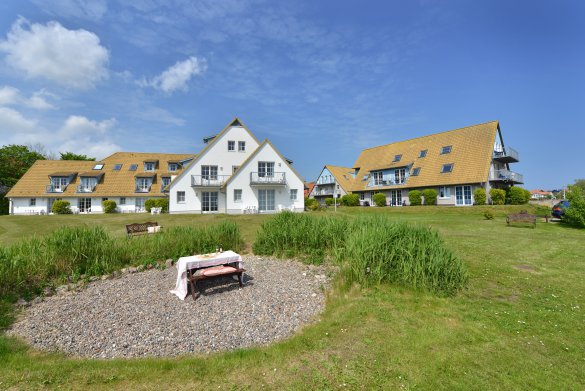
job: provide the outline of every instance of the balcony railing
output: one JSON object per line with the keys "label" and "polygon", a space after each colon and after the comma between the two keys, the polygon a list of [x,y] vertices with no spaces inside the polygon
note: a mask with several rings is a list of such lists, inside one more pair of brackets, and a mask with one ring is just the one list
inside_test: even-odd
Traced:
{"label": "balcony railing", "polygon": [[150,192],[151,186],[152,185],[150,185],[146,187],[140,186],[136,186],[135,188],[135,192],[138,193],[146,193]]}
{"label": "balcony railing", "polygon": [[56,186],[52,184],[50,184],[46,186],[46,193],[63,193],[66,189],[68,185],[62,186]]}
{"label": "balcony railing", "polygon": [[491,181],[501,181],[506,182],[517,183],[521,184],[524,183],[523,176],[522,174],[517,173],[507,170],[501,169],[503,170],[498,170],[494,171],[490,178]]}
{"label": "balcony railing", "polygon": [[335,179],[333,178],[321,178],[314,184],[317,185],[330,185],[335,184]]}
{"label": "balcony railing", "polygon": [[227,175],[192,175],[192,187],[221,187],[227,180],[231,176]]}
{"label": "balcony railing", "polygon": [[250,172],[250,185],[286,185],[286,179],[285,172],[264,173],[254,172]]}
{"label": "balcony railing", "polygon": [[388,186],[401,185],[405,183],[406,179],[401,180],[403,181],[397,181],[389,179],[385,180],[377,180],[371,179],[373,180],[370,180],[367,186],[368,187],[381,187]]}
{"label": "balcony railing", "polygon": [[76,188],[76,192],[79,193],[91,193],[95,191],[96,185],[87,186],[85,185],[78,185]]}
{"label": "balcony railing", "polygon": [[316,196],[333,195],[334,193],[334,189],[319,189],[317,190],[313,190],[313,193],[312,191],[311,195]]}
{"label": "balcony railing", "polygon": [[493,159],[506,163],[520,162],[519,161],[519,155],[517,151],[512,148],[508,147],[505,147],[504,150],[500,151],[494,151],[493,154]]}

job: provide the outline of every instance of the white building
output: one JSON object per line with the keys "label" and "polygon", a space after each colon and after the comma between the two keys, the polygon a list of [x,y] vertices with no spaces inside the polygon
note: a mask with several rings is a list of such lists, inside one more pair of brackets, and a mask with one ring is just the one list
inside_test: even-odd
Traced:
{"label": "white building", "polygon": [[270,213],[282,210],[304,211],[303,180],[291,166],[291,162],[282,156],[268,140],[260,143],[254,135],[236,118],[217,135],[203,139],[208,143],[205,147],[171,184],[169,189],[170,203],[169,207],[170,213],[226,213],[235,214],[251,212],[256,213]]}

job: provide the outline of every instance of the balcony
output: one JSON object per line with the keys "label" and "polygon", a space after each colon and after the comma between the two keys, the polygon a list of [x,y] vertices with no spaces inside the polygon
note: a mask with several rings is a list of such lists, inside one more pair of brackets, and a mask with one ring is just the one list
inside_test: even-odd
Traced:
{"label": "balcony", "polygon": [[517,151],[512,148],[508,147],[507,147],[499,151],[494,150],[493,153],[493,159],[503,163],[512,163],[519,162],[519,155]]}
{"label": "balcony", "polygon": [[50,184],[46,186],[46,193],[63,193],[66,189],[68,185],[63,185],[59,186],[51,184]]}
{"label": "balcony", "polygon": [[324,196],[331,195],[331,197],[334,193],[334,189],[332,188],[328,189],[314,189],[311,194],[313,196]]}
{"label": "balcony", "polygon": [[96,185],[86,186],[88,185],[78,185],[76,188],[76,192],[79,193],[91,193],[95,191]]}
{"label": "balcony", "polygon": [[510,183],[515,183],[522,184],[524,183],[522,174],[517,173],[507,170],[495,170],[490,177],[490,181],[498,181]]}
{"label": "balcony", "polygon": [[250,172],[250,185],[263,186],[267,185],[274,186],[274,185],[278,186],[282,186],[286,185],[286,181],[285,172],[264,173],[254,172]]}
{"label": "balcony", "polygon": [[335,179],[333,178],[321,177],[323,178],[319,178],[319,180],[314,184],[317,185],[331,185],[335,184]]}
{"label": "balcony", "polygon": [[149,193],[151,188],[151,185],[146,186],[148,187],[140,186],[136,186],[135,188],[135,192],[138,193]]}
{"label": "balcony", "polygon": [[230,175],[192,175],[191,186],[194,187],[220,187],[226,182]]}
{"label": "balcony", "polygon": [[368,187],[381,187],[390,186],[401,185],[405,183],[406,179],[401,180],[403,181],[397,181],[389,179],[385,180],[377,180],[371,179],[373,180],[370,180],[367,186]]}

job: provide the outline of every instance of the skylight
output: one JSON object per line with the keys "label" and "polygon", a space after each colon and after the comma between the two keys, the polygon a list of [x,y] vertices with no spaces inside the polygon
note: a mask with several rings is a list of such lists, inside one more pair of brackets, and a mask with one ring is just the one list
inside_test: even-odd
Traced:
{"label": "skylight", "polygon": [[412,175],[413,176],[418,176],[420,172],[421,168],[419,167],[415,167],[417,168],[414,168]]}
{"label": "skylight", "polygon": [[421,150],[419,156],[419,158],[423,158],[426,157],[427,153],[428,150],[426,148],[425,150]]}
{"label": "skylight", "polygon": [[114,171],[118,171],[121,170],[122,166],[122,164],[115,164],[113,168]]}
{"label": "skylight", "polygon": [[443,146],[441,150],[441,154],[447,154],[451,153],[452,147],[451,145],[447,146]]}
{"label": "skylight", "polygon": [[450,164],[445,164],[442,166],[442,170],[441,173],[448,173],[452,172],[453,167],[453,163],[448,163]]}
{"label": "skylight", "polygon": [[105,164],[96,164],[95,166],[94,164],[93,170],[99,170],[103,169],[104,165]]}
{"label": "skylight", "polygon": [[131,164],[129,168],[129,171],[136,171],[138,166],[137,164]]}
{"label": "skylight", "polygon": [[395,155],[394,158],[393,162],[399,162],[401,160],[402,154],[397,154],[399,155]]}

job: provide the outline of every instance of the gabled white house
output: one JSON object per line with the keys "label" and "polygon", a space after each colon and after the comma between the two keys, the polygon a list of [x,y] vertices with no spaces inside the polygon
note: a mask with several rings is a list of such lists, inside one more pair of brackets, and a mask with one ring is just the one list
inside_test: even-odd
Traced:
{"label": "gabled white house", "polygon": [[268,140],[260,143],[254,135],[236,118],[217,135],[203,139],[208,144],[171,183],[169,189],[169,213],[230,213],[234,214],[250,212],[269,213],[283,210],[304,211],[303,191],[304,187],[302,179],[291,166],[289,161],[282,156]]}

